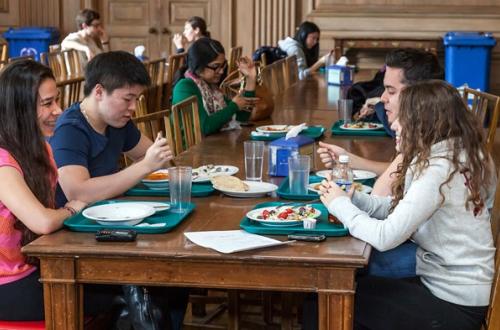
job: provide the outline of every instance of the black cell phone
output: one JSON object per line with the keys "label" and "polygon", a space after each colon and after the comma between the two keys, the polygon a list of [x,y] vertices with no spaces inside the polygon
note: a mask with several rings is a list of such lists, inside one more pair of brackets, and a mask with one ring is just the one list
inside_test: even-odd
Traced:
{"label": "black cell phone", "polygon": [[104,229],[97,231],[95,237],[97,241],[106,242],[128,242],[135,241],[137,234],[137,232],[133,230],[123,229],[117,230]]}
{"label": "black cell phone", "polygon": [[326,238],[326,236],[322,234],[318,235],[309,235],[305,234],[301,235],[295,234],[290,234],[289,236],[288,234],[288,239],[291,240],[305,241],[312,242],[320,242],[325,240]]}

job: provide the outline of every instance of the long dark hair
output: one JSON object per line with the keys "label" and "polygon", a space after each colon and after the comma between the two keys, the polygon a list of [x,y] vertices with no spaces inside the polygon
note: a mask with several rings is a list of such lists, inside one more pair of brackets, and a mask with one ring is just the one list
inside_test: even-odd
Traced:
{"label": "long dark hair", "polygon": [[311,66],[317,62],[319,57],[319,41],[313,48],[309,49],[307,48],[306,43],[307,36],[311,33],[316,33],[314,32],[320,33],[319,27],[314,23],[308,21],[304,21],[299,27],[297,31],[294,39],[299,42],[302,47],[304,53],[306,57],[307,68]]}
{"label": "long dark hair", "polygon": [[199,28],[200,32],[201,35],[206,37],[210,38],[210,33],[207,29],[207,25],[204,19],[198,16],[192,16],[194,17],[190,17],[187,21],[187,23],[189,23],[193,29]]}
{"label": "long dark hair", "polygon": [[[46,207],[54,207],[54,192],[50,183],[57,175],[50,162],[44,137],[38,123],[37,108],[39,95],[38,91],[42,82],[47,79],[55,79],[51,69],[37,62],[30,60],[20,60],[10,63],[0,74],[0,120],[0,147],[8,151],[19,164],[23,172],[24,178],[29,188],[40,202]],[[16,228],[22,231],[22,244],[24,245],[37,237],[22,222],[16,221]]]}
{"label": "long dark hair", "polygon": [[185,72],[188,70],[198,77],[201,71],[206,68],[208,64],[216,59],[218,55],[225,54],[224,48],[220,42],[216,40],[208,38],[200,38],[192,44],[188,51],[187,60],[183,67],[180,68],[175,75],[174,86],[178,81],[184,77]]}
{"label": "long dark hair", "polygon": [[[404,191],[405,174],[409,169],[414,167],[414,176],[418,177],[429,165],[429,160],[431,156],[431,147],[438,142],[447,141],[450,145],[450,153],[447,157],[452,164],[449,176],[440,184],[439,188],[443,204],[444,200],[442,188],[451,181],[454,175],[459,173],[464,175],[469,191],[465,204],[467,211],[472,207],[475,216],[484,208],[484,187],[487,187],[492,177],[492,160],[486,149],[482,126],[478,118],[469,110],[456,89],[444,81],[438,80],[418,81],[403,89],[400,95],[400,107],[398,118],[402,129],[401,134],[400,151],[404,157],[396,173],[396,179],[393,185],[393,197],[392,208],[394,208],[403,197]],[[464,161],[460,156],[463,152],[466,157]]]}

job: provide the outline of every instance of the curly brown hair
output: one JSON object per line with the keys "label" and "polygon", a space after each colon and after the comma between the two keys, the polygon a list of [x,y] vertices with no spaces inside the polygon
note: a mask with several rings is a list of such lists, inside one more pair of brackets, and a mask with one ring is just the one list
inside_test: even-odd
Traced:
{"label": "curly brown hair", "polygon": [[[404,191],[405,175],[411,166],[416,178],[429,166],[431,147],[435,144],[442,141],[448,141],[451,149],[449,159],[452,164],[452,169],[447,179],[440,184],[441,206],[445,199],[442,189],[444,185],[450,182],[457,172],[463,174],[469,189],[469,194],[465,202],[465,206],[468,211],[472,204],[476,216],[483,207],[482,187],[486,187],[493,175],[491,157],[485,147],[485,138],[483,134],[483,128],[477,117],[470,111],[458,92],[454,87],[441,80],[428,80],[419,82],[405,88],[400,95],[400,106],[398,118],[401,129],[400,149],[403,159],[396,172],[396,179],[392,186],[393,199],[391,209],[395,207],[403,197]],[[466,155],[465,162],[460,159],[461,152]]]}

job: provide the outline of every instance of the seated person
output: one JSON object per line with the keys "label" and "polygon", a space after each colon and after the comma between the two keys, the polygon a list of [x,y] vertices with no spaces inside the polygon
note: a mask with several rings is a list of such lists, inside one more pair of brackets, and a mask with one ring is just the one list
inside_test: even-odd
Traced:
{"label": "seated person", "polygon": [[[384,84],[385,90],[381,98],[383,105],[377,104],[375,107],[382,123],[392,123],[397,115],[398,104],[399,100],[399,94],[405,87],[413,84],[420,80],[435,79],[439,79],[443,77],[443,72],[435,55],[418,49],[397,49],[388,53],[385,61],[386,67],[384,78]],[[351,166],[356,169],[370,170],[380,176],[375,184],[372,194],[384,196],[391,193],[391,186],[393,179],[391,175],[396,169],[401,160],[397,155],[392,163],[373,161],[353,154],[341,147],[331,144],[320,142],[318,152],[322,161],[326,167],[331,167],[340,154],[348,154],[350,158]]]}
{"label": "seated person", "polygon": [[[140,132],[131,120],[139,96],[150,83],[150,78],[144,66],[134,55],[121,51],[101,53],[93,58],[85,68],[84,100],[69,107],[58,119],[54,134],[49,141],[53,149],[59,175],[59,183],[55,202],[62,206],[68,199],[79,199],[89,203],[118,196],[134,186],[149,173],[166,166],[172,155],[166,139],[159,136],[154,143]],[[170,318],[172,329],[180,329],[187,304],[188,291],[174,288],[160,288],[148,290],[162,296],[168,292]],[[122,152],[136,162],[132,165],[120,171],[118,167]]]}
{"label": "seated person", "polygon": [[96,11],[89,9],[82,9],[76,17],[76,20],[78,31],[68,34],[61,43],[62,50],[74,49],[81,52],[85,55],[82,59],[83,63],[85,64],[98,54],[109,51],[109,39],[105,30],[104,29],[100,20],[100,15]]}
{"label": "seated person", "polygon": [[210,38],[210,33],[207,29],[207,25],[204,19],[198,16],[193,16],[185,22],[184,30],[182,34],[176,33],[173,38],[173,42],[176,47],[176,52],[177,54],[185,52],[187,50],[187,46],[200,38],[205,37]]}
{"label": "seated person", "polygon": [[247,121],[250,115],[251,110],[256,100],[245,98],[255,96],[256,80],[256,69],[254,63],[246,57],[239,58],[238,67],[239,71],[244,75],[246,80],[245,91],[242,95],[238,94],[231,100],[226,98],[219,87],[227,68],[227,63],[223,46],[218,41],[207,38],[200,38],[188,50],[187,64],[177,72],[176,81],[173,91],[173,104],[180,102],[194,95],[197,97],[199,114],[202,134],[207,135],[215,133],[223,129],[236,128],[240,126],[234,121],[234,116],[241,121]]}
{"label": "seated person", "polygon": [[320,190],[321,199],[325,206],[348,228],[351,235],[368,243],[376,249],[384,251],[395,247],[411,238],[417,245],[417,277],[406,279],[393,279],[371,276],[359,277],[355,296],[354,329],[361,329],[480,329],[488,308],[493,277],[495,248],[492,235],[489,210],[492,206],[496,184],[495,168],[491,156],[486,149],[482,125],[476,116],[470,112],[456,89],[444,81],[433,80],[419,82],[407,87],[401,92],[397,119],[393,120],[392,128],[396,133],[396,146],[401,156],[400,165],[395,173],[392,197],[380,197],[352,191],[346,193],[332,181],[324,181]]}
{"label": "seated person", "polygon": [[288,37],[286,39],[278,41],[278,47],[282,50],[287,53],[288,56],[296,55],[298,68],[299,79],[303,79],[326,64],[326,60],[332,53],[331,51],[327,54],[320,58],[319,57],[319,43],[320,31],[318,26],[312,22],[304,21],[299,27],[294,38]]}
{"label": "seated person", "polygon": [[[57,179],[57,169],[54,162],[51,149],[45,139],[52,134],[55,122],[61,111],[58,105],[58,91],[53,73],[48,67],[31,60],[18,60],[4,68],[0,76],[0,142],[0,181],[3,185],[0,191],[0,297],[0,320],[19,321],[44,320],[44,306],[43,285],[40,281],[40,272],[37,260],[22,253],[21,248],[41,235],[52,233],[62,227],[64,220],[81,210],[87,203],[72,199],[57,209],[54,202]],[[107,311],[112,305],[114,299],[121,288],[101,285],[84,285],[84,310],[86,315],[95,315]]]}

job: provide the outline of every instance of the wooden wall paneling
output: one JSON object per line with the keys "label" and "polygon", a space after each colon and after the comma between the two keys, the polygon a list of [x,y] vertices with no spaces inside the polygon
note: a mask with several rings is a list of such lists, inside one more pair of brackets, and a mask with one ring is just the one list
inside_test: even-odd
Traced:
{"label": "wooden wall paneling", "polygon": [[19,0],[19,26],[51,26],[59,28],[60,19],[61,15],[60,8],[60,0],[47,0],[43,1],[31,0]]}
{"label": "wooden wall paneling", "polygon": [[[500,1],[488,0],[478,0],[474,1],[462,0],[444,1],[438,2],[430,0],[394,0],[389,2],[385,0],[358,0],[354,2],[346,0],[302,0],[301,20],[312,20],[321,28],[321,54],[332,48],[334,36],[343,37],[365,37],[423,39],[440,38],[448,31],[489,31],[499,39],[500,33]],[[500,94],[500,46],[498,45],[492,50],[490,80],[490,91],[495,94]],[[378,66],[383,59],[384,53],[359,52],[357,56],[358,65]],[[443,49],[438,53],[443,61]]]}
{"label": "wooden wall paneling", "polygon": [[19,0],[0,0],[0,33],[6,31],[9,27],[18,26],[19,24]]}

